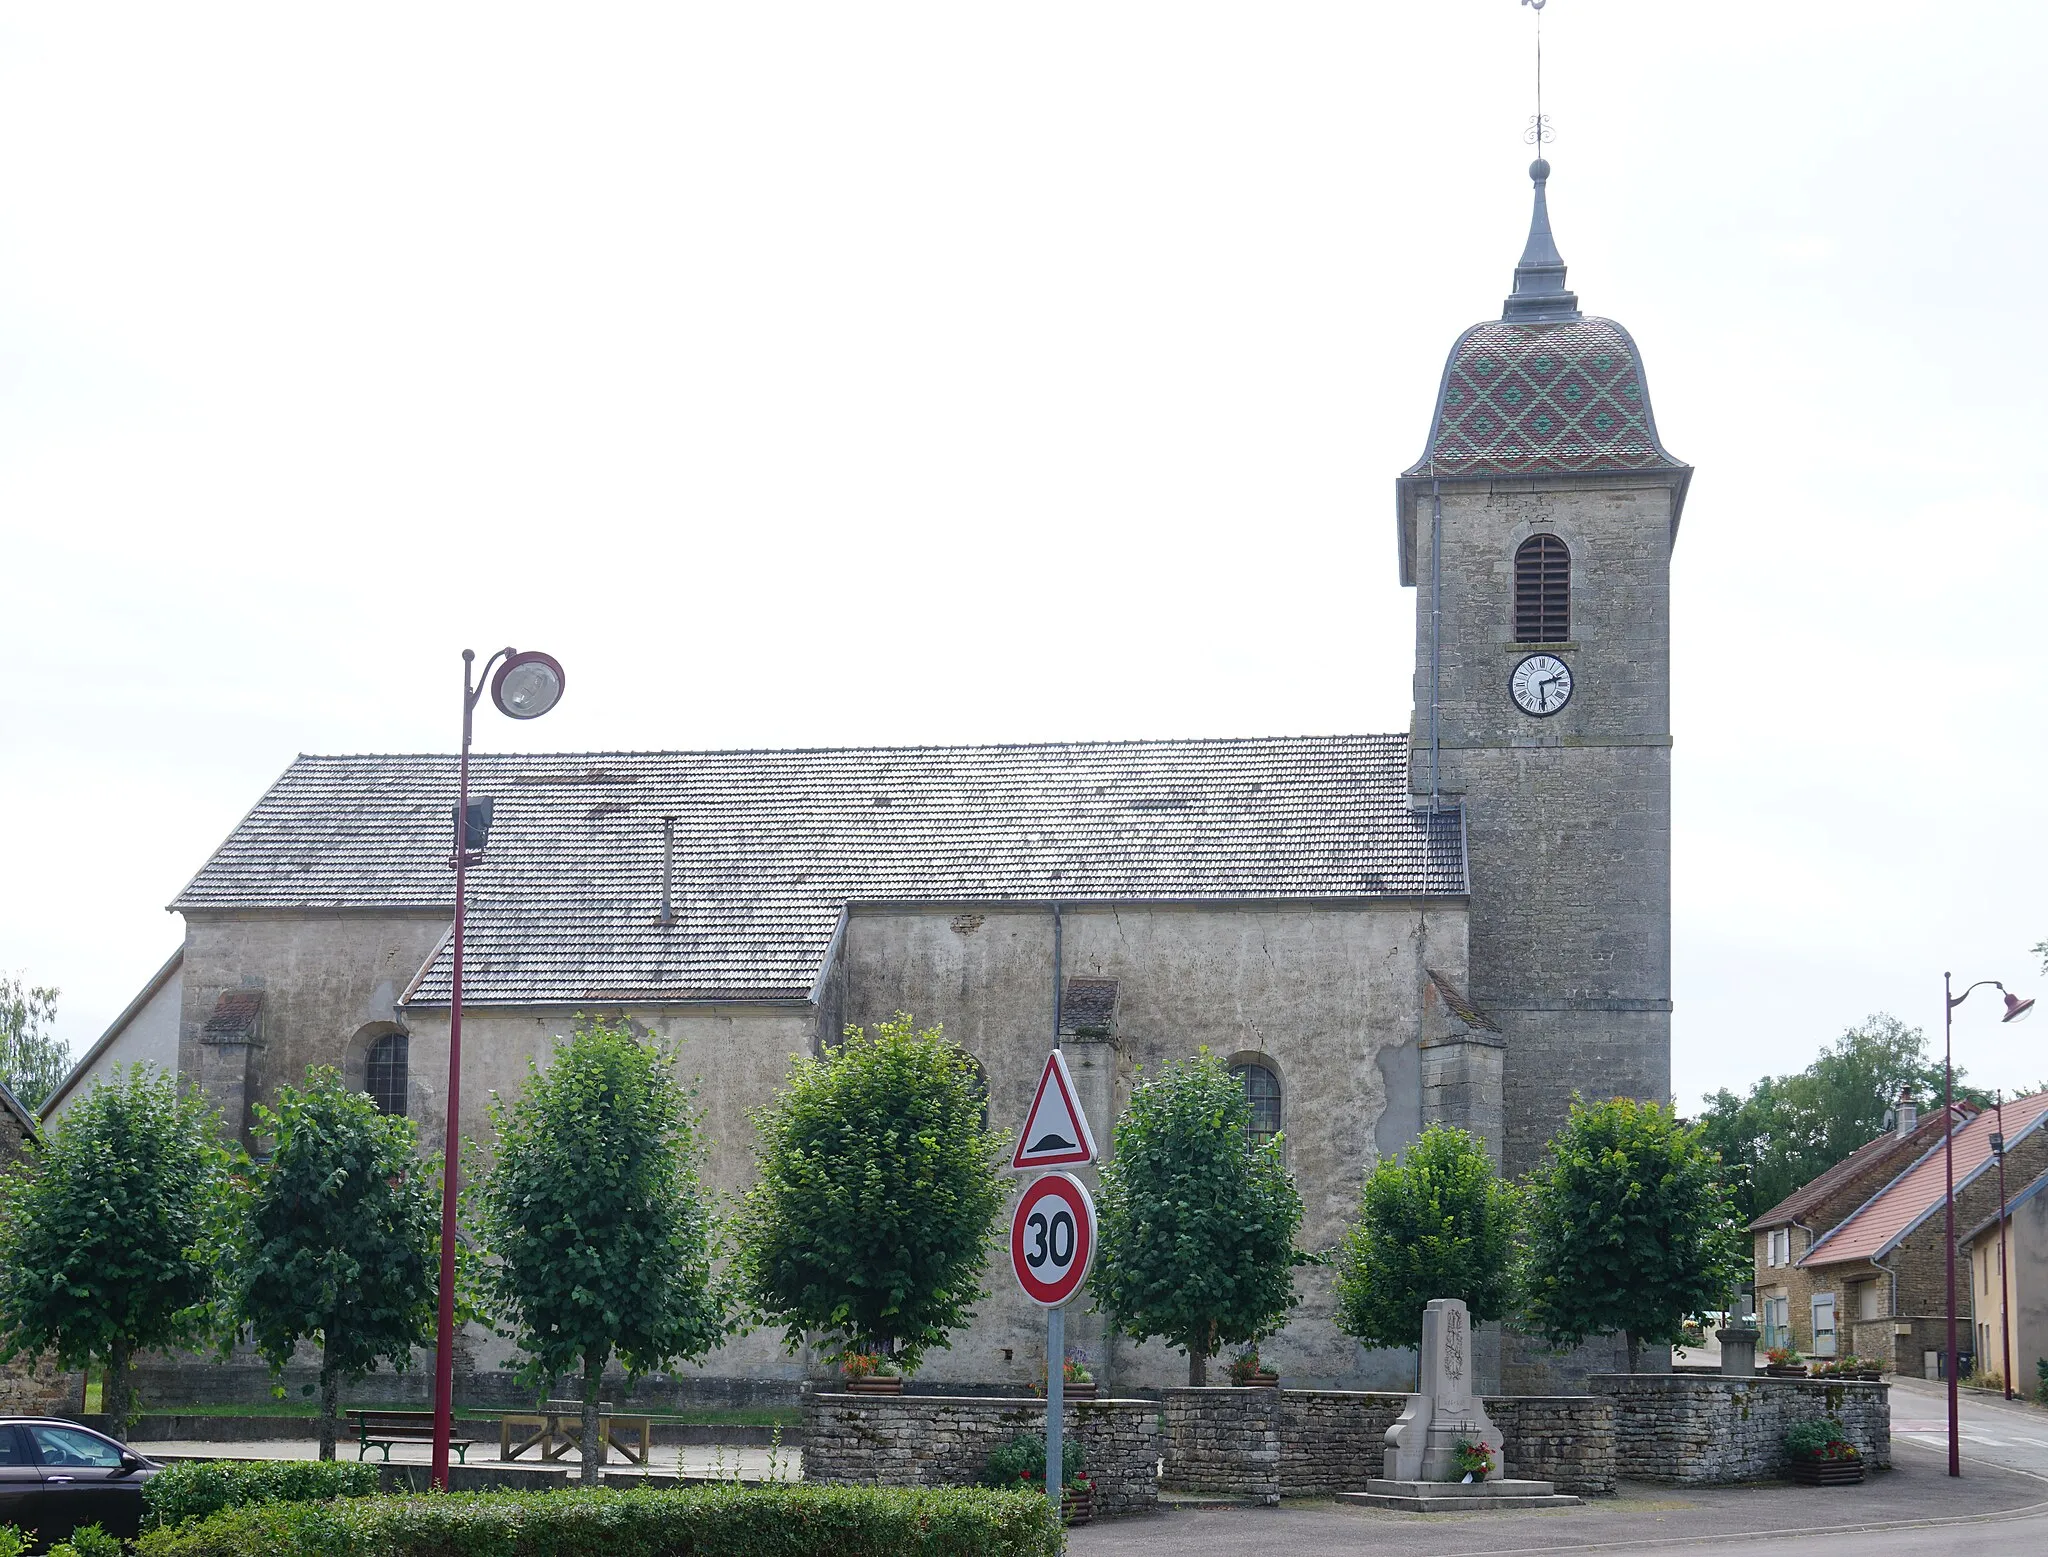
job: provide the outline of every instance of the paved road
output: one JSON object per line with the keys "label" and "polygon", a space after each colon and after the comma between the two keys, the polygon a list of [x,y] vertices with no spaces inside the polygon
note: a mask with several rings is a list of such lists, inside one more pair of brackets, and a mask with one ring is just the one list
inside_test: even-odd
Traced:
{"label": "paved road", "polygon": [[1630,1483],[1618,1498],[1595,1500],[1578,1510],[1461,1516],[1402,1515],[1306,1501],[1277,1509],[1182,1513],[1106,1523],[1073,1532],[1072,1557],[1214,1557],[1275,1551],[1290,1557],[1409,1557],[1516,1557],[1581,1550],[1616,1557],[1691,1549],[1801,1557],[1806,1553],[1882,1557],[1940,1551],[1945,1557],[2048,1552],[2048,1411],[1967,1397],[1962,1407],[1964,1477],[1945,1475],[1945,1396],[1909,1380],[1893,1392],[1895,1470],[1854,1488],[1816,1489],[1775,1486],[1678,1490]]}

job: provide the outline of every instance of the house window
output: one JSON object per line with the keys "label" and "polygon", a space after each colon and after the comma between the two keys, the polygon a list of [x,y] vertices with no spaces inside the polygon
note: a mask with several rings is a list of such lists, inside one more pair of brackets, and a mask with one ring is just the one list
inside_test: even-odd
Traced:
{"label": "house window", "polygon": [[1767,1263],[1771,1268],[1790,1264],[1790,1229],[1779,1229],[1767,1233]]}
{"label": "house window", "polygon": [[1789,1325],[1789,1299],[1785,1297],[1771,1297],[1764,1300],[1761,1320],[1765,1347],[1787,1346],[1791,1344]]}
{"label": "house window", "polygon": [[1532,536],[1517,549],[1515,560],[1514,611],[1515,638],[1518,642],[1555,643],[1570,639],[1570,554],[1564,542],[1555,535],[1545,533]]}
{"label": "house window", "polygon": [[373,1042],[367,1053],[365,1089],[383,1113],[402,1117],[406,1116],[409,1051],[409,1036],[401,1031],[384,1035]]}
{"label": "house window", "polygon": [[1818,1294],[1811,1299],[1812,1331],[1813,1340],[1811,1350],[1814,1356],[1829,1357],[1836,1355],[1836,1297],[1832,1294]]}
{"label": "house window", "polygon": [[1250,1108],[1249,1139],[1256,1144],[1271,1140],[1281,1130],[1281,1089],[1277,1076],[1266,1066],[1250,1063],[1234,1066],[1232,1073],[1242,1081]]}
{"label": "house window", "polygon": [[1856,1285],[1856,1317],[1861,1320],[1876,1320],[1882,1318],[1881,1303],[1882,1297],[1879,1282],[1867,1281]]}

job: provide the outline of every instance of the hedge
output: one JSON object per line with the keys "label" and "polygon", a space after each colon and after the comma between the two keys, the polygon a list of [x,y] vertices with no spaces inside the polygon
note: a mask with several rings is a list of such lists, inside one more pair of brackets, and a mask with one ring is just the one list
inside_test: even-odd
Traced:
{"label": "hedge", "polygon": [[144,1527],[171,1526],[250,1504],[317,1502],[344,1496],[367,1496],[377,1492],[380,1477],[376,1465],[356,1462],[283,1460],[270,1462],[211,1461],[172,1463],[147,1480],[144,1487]]}
{"label": "hedge", "polygon": [[136,1557],[486,1557],[1057,1557],[1064,1549],[1063,1533],[1046,1497],[966,1487],[928,1490],[798,1484],[748,1487],[718,1486],[677,1490],[573,1491],[352,1498],[323,1503],[267,1503],[230,1509],[197,1523],[145,1532]]}

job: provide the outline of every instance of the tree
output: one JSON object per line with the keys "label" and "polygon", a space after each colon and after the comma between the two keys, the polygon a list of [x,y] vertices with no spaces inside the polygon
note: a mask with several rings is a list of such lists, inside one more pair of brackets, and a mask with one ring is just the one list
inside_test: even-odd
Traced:
{"label": "tree", "polygon": [[1734,1199],[1699,1128],[1681,1123],[1671,1106],[1620,1098],[1590,1106],[1575,1102],[1565,1127],[1550,1143],[1544,1160],[1532,1175],[1527,1235],[1527,1321],[1554,1346],[1573,1347],[1593,1335],[1624,1334],[1631,1372],[1635,1371],[1641,1342],[1677,1343],[1684,1323],[1719,1305],[1750,1266],[1750,1253],[1737,1221]]}
{"label": "tree", "polygon": [[414,1126],[404,1118],[384,1115],[369,1096],[348,1089],[334,1070],[311,1069],[305,1089],[279,1088],[274,1109],[257,1107],[258,1131],[275,1143],[271,1156],[257,1165],[236,1221],[232,1313],[252,1330],[258,1351],[280,1373],[301,1340],[319,1343],[319,1458],[334,1459],[340,1385],[358,1381],[385,1359],[403,1370],[413,1348],[430,1342],[437,1294],[438,1195],[415,1153]]}
{"label": "tree", "polygon": [[1514,1253],[1520,1210],[1514,1188],[1500,1179],[1480,1145],[1463,1130],[1432,1124],[1408,1149],[1403,1159],[1383,1158],[1364,1182],[1357,1221],[1345,1234],[1337,1254],[1337,1327],[1369,1347],[1420,1347],[1424,1305],[1436,1298],[1462,1298],[1475,1322],[1497,1321],[1511,1312],[1517,1296]]}
{"label": "tree", "polygon": [[40,1147],[0,1178],[0,1361],[53,1350],[64,1367],[104,1366],[106,1410],[123,1433],[133,1418],[128,1369],[137,1351],[200,1342],[209,1331],[229,1153],[218,1142],[215,1117],[165,1075],[140,1065],[95,1086],[65,1110]]}
{"label": "tree", "polygon": [[55,1091],[69,1071],[71,1062],[68,1046],[48,1029],[55,1019],[58,988],[26,986],[19,977],[0,977],[0,1082],[26,1106],[36,1108]]}
{"label": "tree", "polygon": [[[1938,1103],[1943,1094],[1943,1066],[1929,1057],[1923,1032],[1881,1012],[1845,1032],[1801,1073],[1761,1079],[1742,1099],[1725,1089],[1707,1097],[1704,1140],[1729,1168],[1728,1181],[1737,1192],[1740,1215],[1750,1221],[1891,1127],[1891,1112],[1902,1089],[1909,1088],[1922,1100]],[[1957,1069],[1956,1099],[1983,1105],[1989,1096],[1963,1084],[1963,1071]]]}
{"label": "tree", "polygon": [[597,1434],[602,1375],[615,1355],[631,1379],[706,1355],[727,1331],[710,1290],[711,1224],[698,1176],[701,1153],[689,1093],[672,1073],[674,1056],[638,1039],[624,1024],[579,1022],[571,1039],[557,1042],[546,1070],[533,1063],[516,1104],[491,1103],[497,1153],[471,1186],[472,1228],[487,1262],[480,1276],[484,1299],[519,1347],[521,1377],[543,1387],[580,1366],[583,1398],[581,1445],[584,1483],[595,1486],[605,1449]]}
{"label": "tree", "polygon": [[854,1026],[824,1058],[797,1060],[773,1104],[754,1115],[760,1140],[759,1171],[735,1227],[735,1278],[756,1312],[784,1327],[785,1343],[794,1351],[809,1334],[824,1333],[843,1351],[879,1350],[913,1370],[927,1350],[948,1346],[947,1333],[974,1319],[972,1305],[988,1295],[979,1283],[1009,1194],[1003,1169],[1005,1139],[985,1124],[985,1093],[973,1060],[937,1027],[918,1032],[910,1015],[900,1012],[870,1035]]}
{"label": "tree", "polygon": [[1297,1301],[1290,1272],[1305,1259],[1292,1246],[1302,1215],[1302,1203],[1284,1164],[1282,1137],[1253,1142],[1245,1089],[1217,1057],[1205,1050],[1138,1085],[1116,1128],[1115,1155],[1101,1173],[1101,1238],[1092,1282],[1096,1307],[1133,1341],[1161,1337],[1187,1353],[1191,1386],[1205,1383],[1207,1358],[1226,1344],[1249,1343],[1276,1331]]}

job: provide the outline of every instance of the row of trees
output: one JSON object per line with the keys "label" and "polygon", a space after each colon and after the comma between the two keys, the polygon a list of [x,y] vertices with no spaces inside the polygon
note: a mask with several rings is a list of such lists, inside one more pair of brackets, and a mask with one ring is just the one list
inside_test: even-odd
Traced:
{"label": "row of trees", "polygon": [[[758,1175],[722,1225],[703,1183],[694,1104],[670,1053],[619,1025],[582,1023],[511,1100],[493,1100],[494,1149],[471,1152],[458,1263],[461,1312],[493,1323],[516,1345],[522,1377],[538,1391],[576,1376],[584,1399],[586,1464],[602,1453],[594,1425],[602,1374],[615,1359],[633,1378],[702,1358],[733,1332],[766,1323],[790,1345],[885,1354],[906,1370],[972,1320],[1010,1189],[976,1066],[963,1050],[903,1016],[794,1066],[773,1104],[757,1113]],[[385,1364],[402,1369],[430,1339],[437,1294],[439,1189],[406,1120],[385,1116],[331,1070],[315,1070],[256,1115],[264,1150],[251,1160],[225,1145],[219,1123],[169,1079],[138,1069],[91,1091],[64,1113],[45,1146],[0,1182],[0,1354],[54,1351],[66,1367],[102,1367],[109,1414],[130,1417],[129,1364],[138,1351],[249,1340],[279,1373],[301,1345],[317,1346],[322,1457],[332,1456],[341,1387]],[[1482,1320],[1518,1309],[1555,1340],[1625,1329],[1634,1341],[1669,1339],[1680,1321],[1725,1293],[1727,1210],[1696,1137],[1654,1106],[1616,1103],[1579,1111],[1532,1186],[1504,1186],[1468,1137],[1436,1130],[1367,1180],[1358,1227],[1337,1254],[1344,1325],[1369,1345],[1414,1345],[1427,1299],[1459,1295]],[[1197,1383],[1211,1355],[1276,1332],[1296,1301],[1293,1268],[1319,1259],[1294,1247],[1303,1211],[1277,1140],[1253,1140],[1243,1086],[1206,1052],[1141,1081],[1117,1127],[1117,1157],[1101,1173],[1102,1240],[1091,1295],[1119,1333],[1183,1348]]]}
{"label": "row of trees", "polygon": [[0,976],[0,1083],[29,1108],[38,1107],[61,1082],[71,1066],[68,1046],[54,1034],[58,989],[27,984],[21,976]]}

